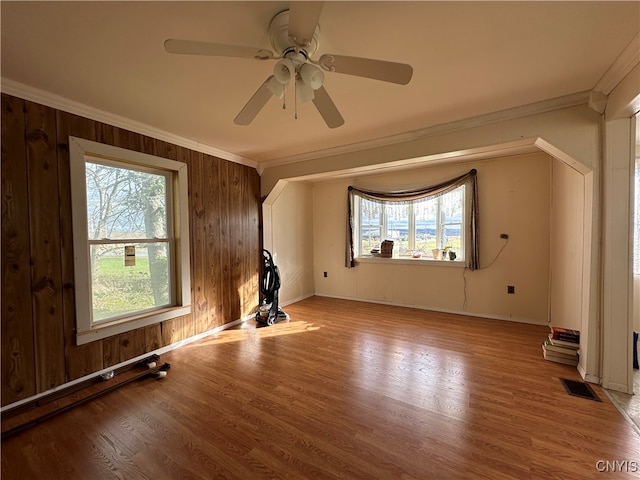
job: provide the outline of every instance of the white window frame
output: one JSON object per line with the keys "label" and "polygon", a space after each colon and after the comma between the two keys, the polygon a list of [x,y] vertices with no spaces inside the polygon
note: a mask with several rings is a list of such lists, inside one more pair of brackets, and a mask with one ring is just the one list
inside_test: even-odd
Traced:
{"label": "white window frame", "polygon": [[[456,262],[464,262],[466,258],[465,252],[467,239],[466,219],[468,198],[466,185],[462,185],[453,190],[462,189],[463,200],[462,203],[462,216],[460,224],[461,240],[460,248],[457,252]],[[362,197],[355,195],[354,210],[354,217],[356,224],[354,230],[355,239],[354,244],[357,252],[355,256],[358,260],[371,257],[362,253],[361,206]],[[436,244],[437,248],[442,249],[441,242],[443,233],[443,227],[449,225],[458,225],[458,222],[454,223],[447,223],[442,220],[442,198],[448,194],[444,194],[436,198],[437,203],[436,224]],[[416,250],[415,240],[416,224],[413,202],[408,204],[408,250]],[[381,224],[381,241],[384,240],[388,226],[387,215],[383,204],[383,209]],[[393,258],[407,260],[426,261],[441,261],[427,257],[414,258],[409,255],[404,255]],[[425,201],[421,199],[415,202]]]}
{"label": "white window frame", "polygon": [[[72,216],[76,310],[76,343],[80,345],[181,316],[191,314],[188,202],[188,184],[187,165],[180,162],[74,137],[69,137],[71,181]],[[167,214],[173,227],[167,233],[173,260],[170,269],[171,305],[157,309],[135,312],[128,315],[97,321],[92,321],[91,294],[90,241],[88,234],[86,184],[86,162],[101,163],[119,167],[164,174],[169,179],[168,188],[171,192],[171,201],[167,205]],[[137,240],[127,240],[127,243],[137,243]]]}

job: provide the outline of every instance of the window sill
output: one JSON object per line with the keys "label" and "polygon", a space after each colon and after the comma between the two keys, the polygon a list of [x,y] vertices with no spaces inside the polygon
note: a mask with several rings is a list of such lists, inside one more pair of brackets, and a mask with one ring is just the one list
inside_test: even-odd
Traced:
{"label": "window sill", "polygon": [[396,257],[388,258],[369,256],[362,256],[354,258],[356,263],[373,263],[401,265],[414,265],[440,267],[452,267],[465,268],[465,262],[459,259],[453,260],[436,260],[428,258],[417,258],[401,257],[403,258]]}
{"label": "window sill", "polygon": [[77,345],[81,345],[140,328],[160,323],[167,320],[191,314],[191,305],[185,305],[166,308],[141,315],[133,316],[122,319],[95,325],[91,328],[77,331],[76,336]]}

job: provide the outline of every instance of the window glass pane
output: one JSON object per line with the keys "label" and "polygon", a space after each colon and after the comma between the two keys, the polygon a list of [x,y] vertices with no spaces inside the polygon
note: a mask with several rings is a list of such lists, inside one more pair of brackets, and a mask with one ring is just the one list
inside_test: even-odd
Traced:
{"label": "window glass pane", "polygon": [[452,250],[459,256],[462,248],[461,229],[461,224],[449,224],[443,226],[443,243]]}
{"label": "window glass pane", "polygon": [[438,248],[436,237],[437,233],[437,199],[429,199],[416,202],[414,205],[416,228],[416,233],[415,250],[423,252],[423,255],[432,256],[432,250]]}
{"label": "window glass pane", "polygon": [[369,254],[373,248],[380,248],[383,213],[383,206],[379,203],[364,199],[360,199],[360,254]]}
{"label": "window glass pane", "polygon": [[364,226],[361,230],[361,254],[369,254],[373,248],[380,248],[381,242],[380,235],[381,227]]}
{"label": "window glass pane", "polygon": [[94,322],[131,313],[169,305],[170,303],[168,244],[164,242],[126,245],[121,244],[91,245],[92,312]]}
{"label": "window glass pane", "polygon": [[365,199],[361,199],[360,205],[361,215],[361,220],[360,218],[361,225],[382,225],[382,204]]}
{"label": "window glass pane", "polygon": [[166,208],[167,188],[165,175],[142,172],[134,170],[87,162],[86,173],[88,236],[90,240],[152,238],[167,238],[167,214]]}
{"label": "window glass pane", "polygon": [[464,203],[464,189],[461,187],[441,197],[442,239],[442,244],[446,247],[450,247],[460,258],[463,251],[462,232],[462,226]]}
{"label": "window glass pane", "polygon": [[387,220],[386,240],[390,240],[394,241],[393,254],[394,256],[410,254],[409,237],[409,218],[410,206],[403,204],[392,204],[385,205]]}
{"label": "window glass pane", "polygon": [[441,197],[442,213],[444,223],[462,223],[462,218],[464,203],[463,192],[463,188],[461,187]]}

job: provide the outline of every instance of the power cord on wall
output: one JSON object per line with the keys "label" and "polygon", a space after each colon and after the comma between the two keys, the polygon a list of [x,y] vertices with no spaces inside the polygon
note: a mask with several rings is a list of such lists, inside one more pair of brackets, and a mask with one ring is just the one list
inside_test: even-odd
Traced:
{"label": "power cord on wall", "polygon": [[483,267],[479,267],[478,270],[482,270],[491,267],[497,260],[500,256],[504,249],[508,243],[509,238],[507,234],[501,234],[500,238],[502,238],[506,241],[504,243],[497,253],[493,260],[487,265]]}
{"label": "power cord on wall", "polygon": [[[480,267],[476,270],[483,270],[488,268],[492,266],[498,259],[507,245],[509,240],[508,234],[501,234],[500,238],[504,239],[505,241],[491,262],[487,265],[483,267]],[[463,291],[464,295],[463,306],[463,311],[466,311],[467,307],[467,281],[466,274],[469,269],[466,265],[463,271]]]}

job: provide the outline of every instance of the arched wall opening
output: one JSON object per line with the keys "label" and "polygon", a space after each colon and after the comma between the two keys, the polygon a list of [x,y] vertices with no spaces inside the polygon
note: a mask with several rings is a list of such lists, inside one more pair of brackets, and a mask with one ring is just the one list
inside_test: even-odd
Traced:
{"label": "arched wall opening", "polygon": [[[593,170],[543,138],[533,137],[512,142],[399,161],[280,179],[263,204],[265,247],[273,253],[283,279],[280,297],[282,304],[291,303],[313,295],[319,295],[398,305],[531,323],[550,324],[581,330],[582,334],[579,372],[588,381],[599,382],[599,349],[598,329],[597,274],[597,232],[598,212],[594,207],[598,189]],[[504,257],[485,271],[467,272],[453,268],[413,265],[409,263],[365,264],[350,270],[343,267],[346,236],[346,187],[352,183],[382,186],[401,183],[403,187],[426,183],[468,168],[478,168],[481,216],[485,204],[491,214],[480,220],[481,254],[488,263],[501,246],[499,235],[503,230],[510,234],[509,247],[503,253]],[[516,295],[507,295],[506,283],[516,283]]]}

